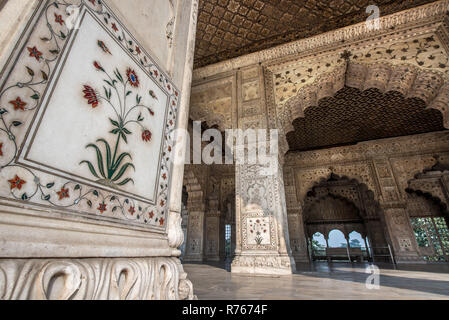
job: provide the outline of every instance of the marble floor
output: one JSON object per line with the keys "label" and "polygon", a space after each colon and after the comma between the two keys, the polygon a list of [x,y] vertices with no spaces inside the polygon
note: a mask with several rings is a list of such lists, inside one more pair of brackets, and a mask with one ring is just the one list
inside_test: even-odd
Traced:
{"label": "marble floor", "polygon": [[391,265],[378,265],[380,273],[380,283],[379,289],[367,289],[366,281],[370,275],[366,273],[367,264],[332,263],[332,264],[323,263],[301,265],[297,267],[298,271],[291,276],[280,276],[276,277],[264,276],[234,275],[229,272],[229,265],[221,264],[184,264],[185,269],[194,285],[195,293],[200,300],[294,300],[298,299],[317,300],[366,300],[424,299],[449,300],[449,264],[410,265],[395,267]]}

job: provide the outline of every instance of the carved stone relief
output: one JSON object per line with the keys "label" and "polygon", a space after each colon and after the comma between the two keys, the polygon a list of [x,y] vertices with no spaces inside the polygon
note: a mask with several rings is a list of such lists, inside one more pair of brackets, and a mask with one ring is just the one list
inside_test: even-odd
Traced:
{"label": "carved stone relief", "polygon": [[254,100],[259,98],[260,97],[259,88],[259,84],[257,80],[256,81],[248,82],[243,84],[242,92],[243,94],[243,100],[244,102]]}
{"label": "carved stone relief", "polygon": [[232,128],[232,101],[233,103],[232,84],[233,78],[226,78],[226,79],[210,83],[193,87],[191,98],[191,102],[190,117],[195,121],[201,121],[206,122],[209,127],[216,125],[222,130],[228,129]]}
{"label": "carved stone relief", "polygon": [[178,260],[173,258],[119,259],[101,259],[81,259],[51,260],[47,259],[15,260],[0,260],[0,299],[5,300],[162,300],[197,299],[194,295],[191,282],[185,278],[185,274]]}

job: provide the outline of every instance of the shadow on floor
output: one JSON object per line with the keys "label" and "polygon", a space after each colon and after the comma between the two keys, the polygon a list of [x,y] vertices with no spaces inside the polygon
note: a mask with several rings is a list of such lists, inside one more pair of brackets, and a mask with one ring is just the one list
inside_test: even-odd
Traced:
{"label": "shadow on floor", "polygon": [[183,262],[182,260],[182,264],[197,265],[206,265],[215,268],[224,270],[228,272],[231,272],[231,268],[232,260],[228,260],[224,261],[214,261],[194,262]]}
{"label": "shadow on floor", "polygon": [[[407,290],[414,292],[433,294],[449,297],[449,264],[402,265],[396,267],[391,264],[380,264],[376,264],[380,270],[380,285],[383,291],[389,288]],[[344,282],[350,283],[365,284],[370,274],[364,272],[369,264],[351,263],[333,263],[319,262],[310,264],[297,264],[297,271],[292,277],[291,288],[286,281],[285,293],[296,288],[301,287],[301,283],[307,283],[312,279],[331,280],[336,281],[329,286],[333,290],[343,282],[341,289],[344,290]],[[225,262],[187,263],[191,266],[200,265],[208,267],[205,269],[199,269],[199,279],[209,279],[213,285],[214,290],[225,290],[227,294],[232,295],[234,291],[244,290],[251,284],[263,288],[267,285],[271,285],[271,279],[262,280],[261,278],[256,280],[252,277],[243,275],[238,275],[238,281],[233,281],[234,276],[230,272],[231,261]],[[316,290],[326,290],[326,287],[317,287]],[[285,281],[281,279],[275,280],[273,281]]]}
{"label": "shadow on floor", "polygon": [[[380,270],[380,286],[396,288],[449,296],[449,264],[444,264],[408,265],[401,265],[397,268],[391,264],[375,264]],[[295,274],[301,274],[321,279],[325,278],[342,281],[365,283],[370,275],[370,273],[359,271],[367,268],[369,264],[333,263],[314,263],[308,264],[300,265]],[[400,271],[421,272],[447,274],[447,281],[406,277],[399,275]],[[383,271],[399,271],[397,275],[389,275],[383,274]],[[341,268],[350,268],[353,270],[344,270]]]}

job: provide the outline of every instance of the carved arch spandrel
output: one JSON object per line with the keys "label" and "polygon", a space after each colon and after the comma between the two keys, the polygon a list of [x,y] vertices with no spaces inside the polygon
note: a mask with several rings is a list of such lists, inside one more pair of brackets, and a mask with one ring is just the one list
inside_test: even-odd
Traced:
{"label": "carved arch spandrel", "polygon": [[307,108],[318,105],[320,100],[326,97],[331,97],[346,86],[358,89],[362,91],[373,88],[378,89],[381,93],[392,92],[400,92],[406,99],[416,98],[425,102],[428,109],[435,109],[441,112],[443,116],[444,126],[449,129],[449,81],[445,75],[431,70],[423,70],[410,64],[396,65],[385,63],[377,63],[369,64],[350,62],[337,67],[331,72],[321,75],[312,84],[302,87],[295,96],[291,98],[283,105],[277,107],[279,125],[284,135],[294,130],[293,120],[304,117],[304,113]]}
{"label": "carved arch spandrel", "polygon": [[442,212],[449,213],[449,195],[445,189],[444,184],[445,178],[449,176],[449,167],[447,155],[433,155],[433,159],[435,163],[432,167],[428,167],[413,176],[407,183],[407,188],[404,190],[409,194],[414,194],[427,199],[441,208]]}
{"label": "carved arch spandrel", "polygon": [[367,185],[356,178],[349,178],[345,176],[340,176],[332,172],[328,178],[322,178],[314,182],[312,187],[308,189],[305,195],[301,200],[304,208],[304,212],[311,208],[314,204],[328,197],[345,201],[355,206],[362,217],[362,218],[377,219],[379,213],[377,209],[379,204],[378,199],[375,194]]}
{"label": "carved arch spandrel", "polygon": [[297,197],[303,206],[304,204],[304,199],[307,194],[313,187],[318,185],[322,182],[329,180],[334,174],[340,179],[350,180],[357,184],[361,184],[365,186],[367,190],[373,193],[374,199],[378,201],[379,197],[379,189],[374,180],[374,174],[371,170],[371,167],[366,162],[349,166],[338,165],[331,167],[323,167],[311,169],[302,169],[296,171],[297,181],[301,181],[301,185],[297,187]]}

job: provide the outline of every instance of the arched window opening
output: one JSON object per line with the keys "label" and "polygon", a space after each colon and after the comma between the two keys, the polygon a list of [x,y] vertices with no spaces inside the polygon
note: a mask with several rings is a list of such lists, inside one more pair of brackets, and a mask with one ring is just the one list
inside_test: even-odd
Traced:
{"label": "arched window opening", "polygon": [[360,233],[354,231],[349,234],[349,240],[350,248],[355,248],[366,249],[366,245],[364,240]]}
{"label": "arched window opening", "polygon": [[347,245],[347,241],[343,233],[339,230],[332,230],[329,234],[328,242],[329,244],[329,248],[346,248],[348,244]]}
{"label": "arched window opening", "polygon": [[327,244],[326,240],[323,234],[318,232],[313,235],[313,236],[311,240],[311,252],[313,257],[325,257]]}

